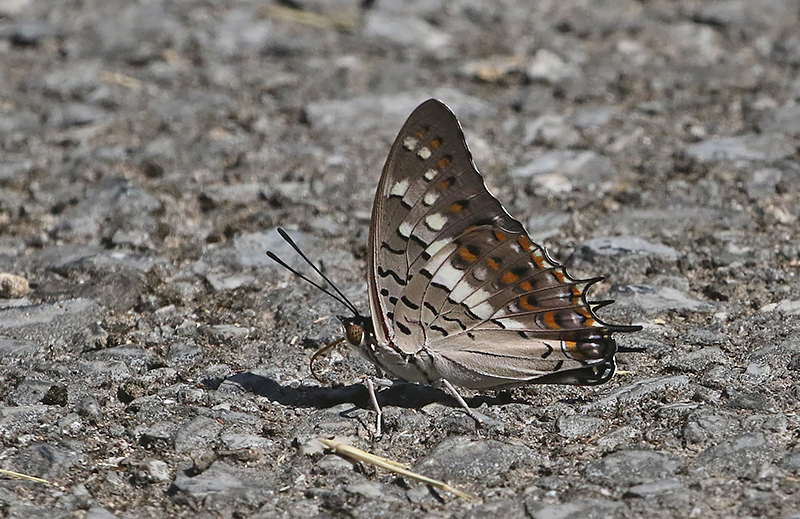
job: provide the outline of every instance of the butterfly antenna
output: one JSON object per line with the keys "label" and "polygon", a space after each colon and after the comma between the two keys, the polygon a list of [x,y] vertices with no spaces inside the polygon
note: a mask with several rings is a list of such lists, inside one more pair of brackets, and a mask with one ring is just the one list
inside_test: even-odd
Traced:
{"label": "butterfly antenna", "polygon": [[280,235],[300,256],[305,262],[309,264],[314,271],[321,276],[324,281],[336,292],[335,294],[298,271],[291,267],[271,251],[266,252],[268,257],[298,277],[302,279],[339,302],[349,309],[356,316],[361,316],[356,308],[347,298],[313,262],[304,254],[296,244],[282,228],[276,229]]}

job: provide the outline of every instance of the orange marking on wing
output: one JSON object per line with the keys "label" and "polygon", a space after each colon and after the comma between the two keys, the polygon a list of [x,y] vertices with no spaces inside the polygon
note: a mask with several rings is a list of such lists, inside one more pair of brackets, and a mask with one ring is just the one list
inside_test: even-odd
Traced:
{"label": "orange marking on wing", "polygon": [[537,253],[532,253],[531,256],[532,261],[535,263],[538,268],[543,269],[543,257],[536,254]]}
{"label": "orange marking on wing", "polygon": [[499,241],[503,241],[507,238],[506,234],[500,231],[494,231],[494,235],[497,240]]}
{"label": "orange marking on wing", "polygon": [[551,329],[559,329],[561,328],[556,321],[555,318],[556,313],[551,311],[546,313],[544,317],[544,322],[547,327]]}
{"label": "orange marking on wing", "polygon": [[553,271],[553,273],[557,279],[558,281],[563,283],[566,282],[565,279],[564,273],[560,271],[556,270],[557,271]]}
{"label": "orange marking on wing", "polygon": [[420,129],[422,130],[418,131],[416,135],[417,139],[421,140],[427,131],[427,129]]}
{"label": "orange marking on wing", "polygon": [[452,159],[449,157],[443,157],[437,162],[437,166],[441,169],[445,168],[451,161]]}
{"label": "orange marking on wing", "polygon": [[528,281],[522,281],[524,282],[520,283],[520,287],[527,292],[532,291],[533,289],[533,285]]}
{"label": "orange marking on wing", "polygon": [[463,260],[469,263],[476,261],[477,257],[477,256],[468,250],[466,246],[462,246],[459,250],[460,255]]}
{"label": "orange marking on wing", "polygon": [[437,148],[441,145],[442,141],[442,139],[438,138],[435,139],[430,142],[430,147],[435,149],[436,148]]}
{"label": "orange marking on wing", "polygon": [[448,209],[448,213],[457,213],[464,209],[464,204],[460,202],[454,202]]}
{"label": "orange marking on wing", "polygon": [[519,304],[523,309],[530,310],[535,310],[538,308],[535,306],[530,304],[528,300],[528,296],[523,296],[519,298]]}
{"label": "orange marking on wing", "polygon": [[452,180],[448,179],[440,183],[440,186],[439,186],[441,190],[445,190],[451,185],[451,181]]}
{"label": "orange marking on wing", "polygon": [[509,271],[502,276],[502,281],[503,283],[508,285],[513,283],[518,280],[518,276],[513,273]]}
{"label": "orange marking on wing", "polygon": [[488,266],[493,270],[498,270],[499,268],[499,263],[495,260],[491,258],[490,257],[487,261]]}
{"label": "orange marking on wing", "polygon": [[527,251],[529,251],[532,247],[532,243],[527,237],[523,236],[518,236],[517,240],[520,246]]}

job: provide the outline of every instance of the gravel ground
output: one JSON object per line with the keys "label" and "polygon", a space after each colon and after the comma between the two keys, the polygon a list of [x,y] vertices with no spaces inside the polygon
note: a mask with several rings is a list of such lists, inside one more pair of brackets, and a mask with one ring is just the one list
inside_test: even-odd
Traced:
{"label": "gravel ground", "polygon": [[[0,0],[0,467],[49,479],[54,485],[0,478],[0,515],[13,518],[252,517],[438,517],[577,518],[747,517],[800,518],[800,419],[797,414],[800,328],[800,160],[800,0],[411,1],[304,0],[262,1]],[[317,347],[339,336],[337,304],[268,261],[267,248],[298,264],[274,229],[282,225],[358,306],[366,309],[366,247],[372,198],[389,145],[412,108],[429,97],[439,97],[458,114],[486,182],[508,209],[577,276],[607,276],[592,295],[618,301],[601,312],[608,320],[645,327],[619,341],[648,351],[618,355],[623,373],[599,388],[549,386],[469,394],[471,404],[502,423],[505,429],[480,429],[439,389],[402,384],[383,391],[386,435],[375,443],[369,433],[374,417],[359,378],[373,369],[342,347],[318,363],[326,384],[311,378],[308,362]],[[479,497],[472,503],[373,467],[354,465],[322,449],[313,438],[328,436],[409,465]]]}

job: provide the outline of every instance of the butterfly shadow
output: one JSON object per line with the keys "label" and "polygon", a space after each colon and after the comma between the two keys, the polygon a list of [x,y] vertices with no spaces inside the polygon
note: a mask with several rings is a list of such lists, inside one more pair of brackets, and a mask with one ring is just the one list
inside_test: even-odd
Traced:
{"label": "butterfly shadow", "polygon": [[[359,408],[372,410],[372,406],[367,389],[362,383],[336,387],[309,386],[303,385],[296,387],[283,385],[271,378],[249,372],[242,372],[227,378],[226,382],[235,383],[247,391],[287,406],[308,408],[325,409],[342,404],[351,404]],[[401,382],[376,392],[381,407],[392,406],[413,409],[419,409],[431,403],[440,403],[459,409],[458,403],[447,392],[431,386]],[[499,393],[493,396],[479,395],[466,400],[471,407],[477,407],[485,403],[490,406],[514,402],[509,393]]]}

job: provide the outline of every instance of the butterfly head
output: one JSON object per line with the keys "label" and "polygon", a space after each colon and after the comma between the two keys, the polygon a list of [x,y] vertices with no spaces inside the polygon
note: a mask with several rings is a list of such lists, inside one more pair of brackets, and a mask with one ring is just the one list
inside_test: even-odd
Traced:
{"label": "butterfly head", "polygon": [[353,317],[337,316],[344,328],[345,335],[348,342],[355,347],[360,347],[368,341],[373,334],[371,320],[367,317],[357,315]]}

